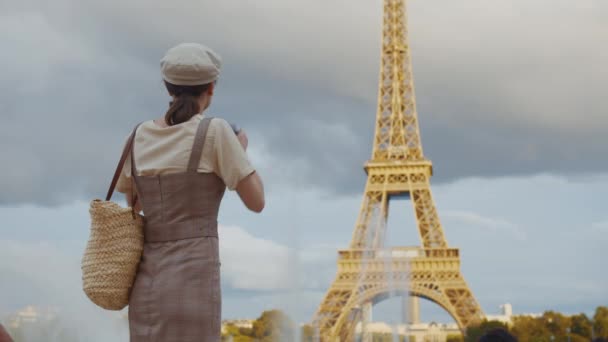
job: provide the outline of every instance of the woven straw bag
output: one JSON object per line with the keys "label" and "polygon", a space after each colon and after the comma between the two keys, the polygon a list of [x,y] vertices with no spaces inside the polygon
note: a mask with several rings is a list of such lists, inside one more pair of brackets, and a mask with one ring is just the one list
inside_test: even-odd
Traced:
{"label": "woven straw bag", "polygon": [[[96,199],[91,202],[89,211],[91,220],[90,236],[81,262],[83,290],[91,301],[102,308],[110,310],[120,310],[128,305],[130,292],[133,284],[143,249],[144,240],[143,229],[143,218],[131,208],[124,208],[110,200],[128,154],[132,147],[136,128],[128,140],[116,170],[105,201]],[[137,200],[134,195],[133,208]]]}

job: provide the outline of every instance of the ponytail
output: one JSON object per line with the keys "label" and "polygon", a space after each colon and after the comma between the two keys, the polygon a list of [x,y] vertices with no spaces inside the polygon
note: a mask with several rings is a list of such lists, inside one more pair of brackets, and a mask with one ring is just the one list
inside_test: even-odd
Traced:
{"label": "ponytail", "polygon": [[188,121],[195,115],[200,113],[202,109],[200,108],[199,101],[200,95],[209,88],[210,84],[191,86],[183,86],[175,85],[165,81],[165,85],[170,95],[174,96],[175,100],[171,102],[168,110],[165,115],[165,121],[168,126],[176,125]]}

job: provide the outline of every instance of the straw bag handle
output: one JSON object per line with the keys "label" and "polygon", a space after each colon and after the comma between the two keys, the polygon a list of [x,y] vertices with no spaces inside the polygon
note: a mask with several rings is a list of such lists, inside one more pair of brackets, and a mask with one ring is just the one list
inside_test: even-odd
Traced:
{"label": "straw bag handle", "polygon": [[[125,162],[132,148],[133,143],[136,131],[139,126],[139,123],[134,129],[128,139],[123,151],[122,155],[118,164],[115,172],[110,186],[106,197],[106,201],[110,200],[113,194],[115,187],[117,184],[120,174],[122,171]],[[135,206],[137,199],[136,194],[133,198],[133,203],[132,207],[136,207]]]}

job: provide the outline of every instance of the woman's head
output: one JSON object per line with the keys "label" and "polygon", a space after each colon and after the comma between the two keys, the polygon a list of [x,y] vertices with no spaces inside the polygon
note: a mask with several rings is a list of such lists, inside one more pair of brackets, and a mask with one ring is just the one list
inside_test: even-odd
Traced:
{"label": "woman's head", "polygon": [[165,122],[169,125],[173,125],[188,121],[193,116],[201,112],[209,106],[213,95],[214,83],[210,83],[196,86],[182,86],[173,84],[165,81],[165,85],[169,93],[173,98],[169,108],[165,115]]}
{"label": "woman's head", "polygon": [[173,100],[165,116],[165,120],[168,125],[174,125],[187,121],[193,116],[201,112],[209,106],[213,95],[215,83],[219,77],[221,66],[221,57],[205,46],[194,43],[186,43],[175,46],[168,51],[161,61],[161,70],[166,87]]}

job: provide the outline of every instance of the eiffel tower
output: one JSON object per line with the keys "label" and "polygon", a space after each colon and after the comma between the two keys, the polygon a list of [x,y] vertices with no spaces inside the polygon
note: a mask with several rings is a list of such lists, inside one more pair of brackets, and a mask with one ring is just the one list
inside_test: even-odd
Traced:
{"label": "eiffel tower", "polygon": [[[407,13],[405,0],[384,0],[383,37],[377,113],[372,158],[365,164],[364,168],[368,176],[359,216],[356,223],[349,249],[339,251],[337,275],[327,292],[313,319],[313,325],[320,341],[354,341],[355,328],[359,322],[365,323],[369,316],[373,304],[395,295],[425,298],[439,305],[453,317],[463,332],[467,327],[480,322],[484,315],[461,273],[459,252],[458,248],[449,248],[439,219],[430,188],[430,180],[433,170],[431,161],[424,158],[417,116],[407,24]],[[385,235],[390,199],[394,196],[406,196],[411,200],[422,245],[418,247],[385,247]]]}

